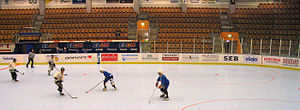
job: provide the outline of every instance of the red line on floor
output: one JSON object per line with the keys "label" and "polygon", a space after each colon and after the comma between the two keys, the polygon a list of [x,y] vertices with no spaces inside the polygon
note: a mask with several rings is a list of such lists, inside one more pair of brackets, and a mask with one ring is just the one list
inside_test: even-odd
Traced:
{"label": "red line on floor", "polygon": [[193,106],[201,104],[216,102],[229,101],[269,101],[278,102],[293,103],[299,103],[300,105],[300,101],[285,100],[277,99],[217,99],[215,100],[210,100],[197,103],[186,106],[180,109],[180,110],[184,110]]}
{"label": "red line on floor", "polygon": [[4,70],[10,68],[8,67],[4,67],[6,68],[1,68],[0,70]]}
{"label": "red line on floor", "polygon": [[[6,68],[1,68],[0,70],[4,70],[10,68],[8,67],[4,67]],[[20,65],[15,65],[18,66]]]}

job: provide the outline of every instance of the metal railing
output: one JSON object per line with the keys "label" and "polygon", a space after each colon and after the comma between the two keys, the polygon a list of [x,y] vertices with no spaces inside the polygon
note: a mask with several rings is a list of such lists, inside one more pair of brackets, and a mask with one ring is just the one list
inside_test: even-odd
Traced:
{"label": "metal railing", "polygon": [[[158,42],[156,41],[150,42],[151,46],[151,48],[150,52],[155,53],[209,53],[221,53],[226,54],[224,53],[235,54],[242,54],[263,55],[282,56],[289,57],[296,57],[300,58],[300,40],[277,39],[263,39],[245,38],[241,38],[238,44],[238,41],[229,40],[225,41],[224,39],[221,39],[221,42],[216,42],[214,38],[212,38],[212,42],[207,42],[205,38],[204,36],[201,41],[202,42],[197,42],[195,38],[192,42]],[[217,47],[216,48],[216,43],[221,43],[221,51],[217,52],[215,51]]]}
{"label": "metal railing", "polygon": [[[256,39],[252,38],[248,39],[241,38],[242,49],[242,53],[244,54],[248,54],[265,55],[281,56],[292,57],[300,57],[300,40],[279,39]],[[249,51],[245,51],[244,49],[247,49],[248,47]],[[245,43],[246,41],[246,45]]]}

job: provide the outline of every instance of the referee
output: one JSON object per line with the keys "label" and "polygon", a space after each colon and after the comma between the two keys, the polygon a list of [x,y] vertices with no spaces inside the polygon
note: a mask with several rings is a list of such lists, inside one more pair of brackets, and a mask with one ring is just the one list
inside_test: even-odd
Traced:
{"label": "referee", "polygon": [[34,53],[34,49],[32,49],[28,56],[28,62],[26,66],[28,68],[29,63],[31,62],[31,68],[34,68],[33,63],[34,65],[34,59],[33,61],[35,54]]}

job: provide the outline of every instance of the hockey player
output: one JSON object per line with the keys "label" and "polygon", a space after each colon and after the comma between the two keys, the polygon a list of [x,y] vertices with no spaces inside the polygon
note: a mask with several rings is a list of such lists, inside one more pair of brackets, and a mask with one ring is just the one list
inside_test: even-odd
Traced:
{"label": "hockey player", "polygon": [[[168,101],[169,100],[168,91],[167,90],[169,85],[169,81],[164,74],[163,75],[161,68],[159,71],[158,69],[158,74],[159,76],[156,83],[156,87],[158,87],[161,91],[162,92],[164,93],[159,97],[164,98],[164,101]],[[161,85],[158,86],[159,82],[161,82]]]}
{"label": "hockey player", "polygon": [[15,64],[17,60],[14,58],[13,57],[13,61],[9,64],[9,70],[11,74],[12,80],[18,82],[17,77],[16,71],[17,73],[18,71],[16,68],[16,64]]}
{"label": "hockey player", "polygon": [[30,53],[28,55],[28,63],[26,65],[27,69],[30,62],[31,62],[31,68],[34,68],[33,63],[34,65],[34,58],[35,54],[34,53],[34,49],[32,49]]}
{"label": "hockey player", "polygon": [[64,73],[65,69],[66,68],[62,67],[60,72],[58,72],[55,74],[54,75],[55,83],[58,87],[57,91],[58,90],[60,94],[60,95],[64,95],[64,93],[62,93],[63,89],[63,87],[62,83],[64,79]]}
{"label": "hockey player", "polygon": [[104,82],[104,86],[103,91],[106,91],[107,90],[106,83],[108,81],[110,81],[112,86],[112,88],[113,86],[116,91],[117,89],[113,80],[113,75],[110,73],[106,71],[105,72],[103,68],[100,68],[100,73],[104,73],[103,74],[105,77]]}
{"label": "hockey player", "polygon": [[54,55],[51,55],[51,57],[48,62],[49,64],[48,76],[50,76],[51,70],[52,72],[54,67],[55,68],[56,64],[55,66],[54,59]]}

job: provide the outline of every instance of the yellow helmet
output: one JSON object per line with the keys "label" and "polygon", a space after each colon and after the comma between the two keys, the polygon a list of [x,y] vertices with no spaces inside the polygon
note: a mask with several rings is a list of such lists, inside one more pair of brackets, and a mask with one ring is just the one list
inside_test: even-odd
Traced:
{"label": "yellow helmet", "polygon": [[162,69],[160,69],[156,72],[161,73],[162,73]]}

